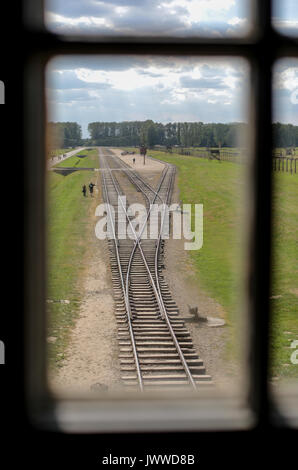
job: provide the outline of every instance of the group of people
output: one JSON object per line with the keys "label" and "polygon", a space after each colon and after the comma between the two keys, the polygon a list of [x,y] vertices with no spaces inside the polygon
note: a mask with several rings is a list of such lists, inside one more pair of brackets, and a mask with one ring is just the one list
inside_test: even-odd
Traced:
{"label": "group of people", "polygon": [[[90,196],[93,197],[93,190],[94,186],[97,186],[94,183],[90,182],[88,186],[89,188]],[[87,189],[86,185],[84,184],[82,188],[82,192],[84,196],[85,197],[86,197]]]}

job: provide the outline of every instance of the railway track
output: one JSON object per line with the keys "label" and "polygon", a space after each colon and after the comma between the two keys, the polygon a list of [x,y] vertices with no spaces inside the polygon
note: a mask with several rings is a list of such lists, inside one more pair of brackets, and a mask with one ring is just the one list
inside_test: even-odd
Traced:
{"label": "railway track", "polygon": [[[104,153],[100,148],[100,166],[102,170],[102,184],[104,200],[107,204],[107,214],[110,224],[110,232],[108,241],[118,329],[118,336],[120,352],[121,377],[125,386],[138,388],[142,391],[152,389],[190,388],[195,390],[212,385],[211,377],[206,374],[205,368],[193,345],[192,340],[183,320],[179,316],[178,308],[162,275],[164,244],[162,233],[166,228],[166,205],[170,203],[176,170],[173,165],[166,164],[156,190],[135,171],[121,160],[109,152]],[[127,178],[139,194],[143,196],[147,212],[147,217],[138,234],[134,229],[127,206],[121,197],[125,195],[119,182],[123,176]],[[121,233],[118,233],[118,221],[130,228],[130,238],[123,239]],[[157,239],[142,238],[143,231],[150,228],[150,223],[157,232]],[[151,214],[153,204],[158,204],[162,207],[160,217]],[[113,217],[111,205],[114,209],[115,217]],[[127,201],[128,205],[136,201]]]}

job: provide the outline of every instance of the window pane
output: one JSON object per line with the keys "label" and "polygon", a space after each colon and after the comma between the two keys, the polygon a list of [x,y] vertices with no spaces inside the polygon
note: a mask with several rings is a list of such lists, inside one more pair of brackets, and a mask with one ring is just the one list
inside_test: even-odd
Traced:
{"label": "window pane", "polygon": [[281,33],[292,36],[298,36],[298,4],[296,0],[274,0],[273,5],[273,24]]}
{"label": "window pane", "polygon": [[[248,64],[243,59],[123,56],[87,57],[56,57],[47,67],[48,142],[47,200],[48,214],[48,292],[47,296],[48,328],[47,338],[50,388],[56,392],[94,394],[103,392],[138,391],[143,387],[145,391],[191,391],[197,388],[201,395],[206,390],[244,398],[246,374],[245,352],[247,333],[245,310],[246,250],[246,191],[248,175],[249,140],[248,109],[249,95]],[[164,228],[169,224],[169,235],[160,241],[161,220]],[[158,205],[161,217],[150,204]],[[109,221],[108,238],[105,224],[107,216]],[[126,204],[117,198],[126,195]],[[136,222],[137,214],[146,218]],[[140,380],[136,363],[140,368]]]}
{"label": "window pane", "polygon": [[186,37],[205,36],[215,38],[237,36],[244,36],[249,32],[251,21],[250,0],[120,0],[104,1],[82,0],[46,0],[45,15],[46,26],[54,33],[81,36],[87,35],[122,36],[149,36]]}
{"label": "window pane", "polygon": [[[275,145],[273,163],[273,180],[274,184],[273,211],[273,280],[271,296],[272,320],[271,367],[271,380],[274,385],[274,391],[285,396],[287,404],[292,403],[289,399],[289,393],[295,395],[297,406],[298,366],[298,224],[298,85],[298,60],[284,59],[277,63],[274,70],[274,129]],[[296,391],[290,393],[289,385],[293,386]]]}

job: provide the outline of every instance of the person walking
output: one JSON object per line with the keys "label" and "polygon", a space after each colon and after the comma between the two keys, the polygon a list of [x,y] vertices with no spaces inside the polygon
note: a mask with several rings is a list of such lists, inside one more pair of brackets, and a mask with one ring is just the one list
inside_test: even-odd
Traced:
{"label": "person walking", "polygon": [[87,189],[85,183],[82,188],[82,192],[84,196],[85,197],[86,197],[86,193]]}
{"label": "person walking", "polygon": [[96,185],[94,183],[90,182],[89,185],[89,189],[91,197],[93,197],[93,187]]}

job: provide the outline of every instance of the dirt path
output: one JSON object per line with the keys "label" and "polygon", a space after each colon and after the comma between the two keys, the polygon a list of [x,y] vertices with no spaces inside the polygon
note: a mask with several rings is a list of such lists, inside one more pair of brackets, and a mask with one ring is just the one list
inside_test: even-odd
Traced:
{"label": "dirt path", "polygon": [[[145,166],[143,163],[143,156],[137,153],[133,155],[121,155],[123,149],[111,148],[110,150],[114,152],[114,154],[122,160],[133,168],[137,170],[141,175],[143,171],[144,172],[156,172],[161,173],[165,165],[159,162],[159,161],[146,157]],[[135,165],[133,162],[133,158],[135,158]]]}
{"label": "dirt path", "polygon": [[101,202],[100,183],[100,175],[98,171],[94,201],[90,217],[89,231],[86,240],[89,244],[88,254],[84,262],[86,268],[83,283],[84,294],[80,309],[79,316],[71,335],[69,346],[66,352],[66,358],[59,372],[55,371],[50,378],[50,384],[52,391],[60,396],[79,395],[89,395],[99,391],[107,391],[117,389],[120,383],[117,331],[114,310],[113,292],[109,264],[109,255],[106,241],[97,240],[94,230],[97,219],[94,214],[96,205]]}
{"label": "dirt path", "polygon": [[[224,318],[225,313],[221,305],[207,295],[200,286],[195,275],[195,268],[189,254],[184,248],[184,244],[185,240],[178,240],[168,239],[165,244],[165,269],[163,273],[168,284],[173,297],[177,304],[179,309],[180,315],[185,320],[186,326],[189,330],[195,347],[200,357],[203,359],[207,374],[211,375],[217,388],[231,392],[231,378],[239,375],[238,365],[227,362],[226,356],[226,345],[228,341],[230,333],[230,328],[226,325],[222,327],[209,327],[205,324],[194,321],[194,317],[189,313],[189,307],[198,307],[199,316],[210,317]],[[172,203],[179,203],[179,192],[176,177],[175,185],[172,197]],[[239,382],[233,385],[240,386]]]}

